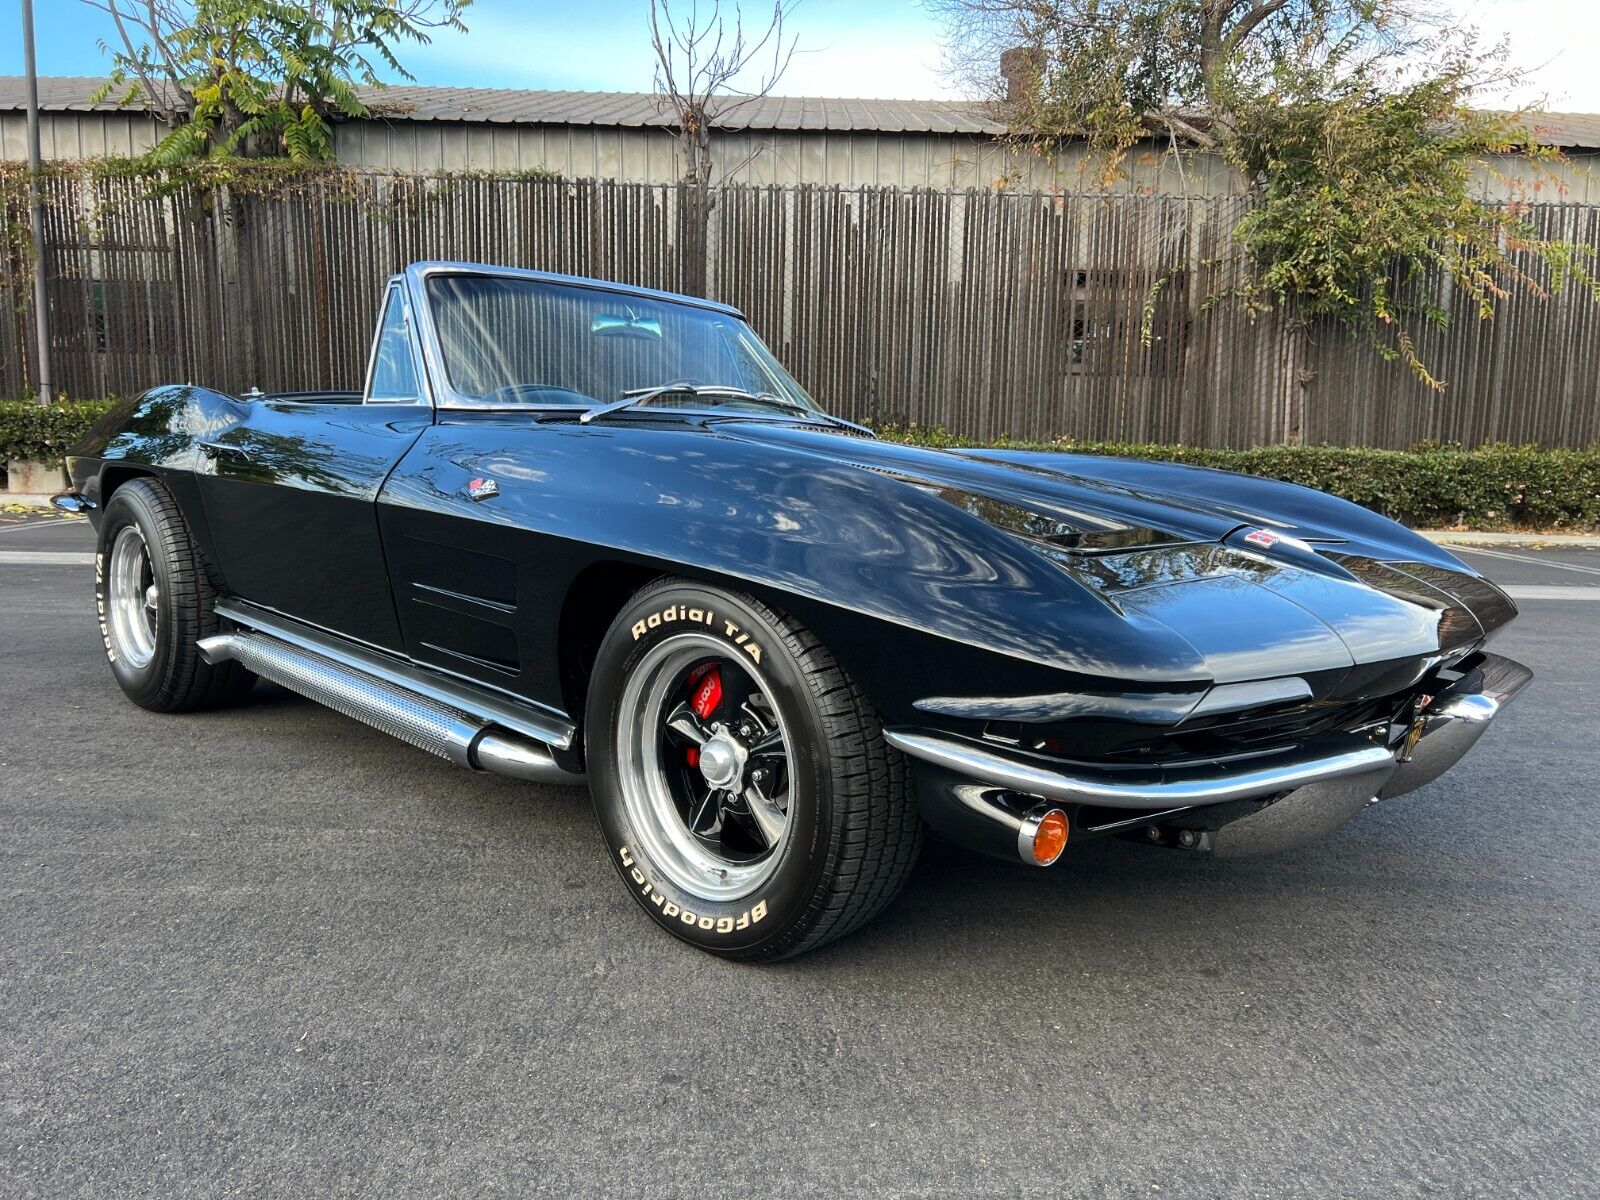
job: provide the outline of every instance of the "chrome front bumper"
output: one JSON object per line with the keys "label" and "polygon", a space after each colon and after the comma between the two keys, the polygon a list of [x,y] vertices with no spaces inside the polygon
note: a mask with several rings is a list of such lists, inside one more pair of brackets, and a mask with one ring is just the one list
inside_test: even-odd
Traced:
{"label": "chrome front bumper", "polygon": [[923,730],[899,728],[885,731],[889,743],[918,762],[924,816],[935,831],[952,840],[1004,856],[1013,855],[1028,815],[1044,802],[1084,808],[1128,810],[1129,825],[1239,801],[1277,801],[1239,817],[1206,838],[1207,847],[1221,854],[1259,854],[1285,849],[1330,831],[1375,799],[1387,799],[1420,788],[1445,772],[1473,746],[1497,714],[1532,677],[1527,667],[1500,656],[1486,655],[1481,664],[1425,704],[1412,726],[1396,741],[1350,734],[1319,737],[1277,754],[1149,769],[1077,766],[1069,770],[1051,760]]}
{"label": "chrome front bumper", "polygon": [[1504,706],[1532,679],[1532,671],[1518,662],[1496,655],[1486,655],[1481,666],[1426,705],[1402,741],[1396,757],[1397,769],[1377,796],[1385,800],[1417,789],[1442,775],[1472,748]]}

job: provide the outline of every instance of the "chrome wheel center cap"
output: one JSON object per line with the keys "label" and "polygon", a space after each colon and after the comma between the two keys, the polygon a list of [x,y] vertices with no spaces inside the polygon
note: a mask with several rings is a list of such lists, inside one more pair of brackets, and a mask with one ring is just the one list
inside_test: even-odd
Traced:
{"label": "chrome wheel center cap", "polygon": [[732,787],[738,779],[742,770],[744,755],[742,748],[725,734],[718,733],[700,748],[699,768],[706,783],[713,788],[724,789]]}

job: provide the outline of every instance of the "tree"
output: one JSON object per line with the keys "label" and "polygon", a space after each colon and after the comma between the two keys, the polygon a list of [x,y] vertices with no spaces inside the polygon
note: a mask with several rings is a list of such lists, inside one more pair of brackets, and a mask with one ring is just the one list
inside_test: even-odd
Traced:
{"label": "tree", "polygon": [[148,156],[158,166],[205,156],[279,157],[308,162],[332,157],[330,116],[358,117],[369,112],[354,91],[359,84],[379,86],[383,67],[411,80],[395,53],[401,42],[427,43],[432,29],[466,30],[461,16],[472,0],[226,0],[82,0],[112,17],[121,44],[101,47],[113,56],[111,78],[95,98],[117,93],[123,103],[142,103],[162,117],[171,130]]}
{"label": "tree", "polygon": [[[651,32],[656,61],[655,87],[664,104],[674,111],[683,158],[683,180],[704,189],[712,179],[711,131],[742,108],[771,93],[788,68],[796,49],[795,39],[786,36],[785,23],[797,0],[775,0],[769,17],[759,33],[747,33],[740,4],[733,3],[731,20],[724,16],[722,0],[713,0],[703,5],[691,0],[687,13],[673,11],[670,0],[651,0]],[[740,88],[735,82],[754,69],[754,86]]]}
{"label": "tree", "polygon": [[1386,357],[1402,360],[1429,388],[1443,388],[1416,352],[1418,324],[1447,325],[1452,292],[1466,296],[1483,319],[1517,289],[1543,295],[1575,282],[1600,296],[1589,249],[1541,238],[1522,203],[1497,205],[1481,200],[1474,167],[1491,156],[1518,155],[1538,168],[1560,159],[1559,151],[1538,145],[1526,114],[1483,110],[1482,100],[1518,81],[1503,46],[1482,48],[1471,30],[1450,27],[1429,0],[928,0],[945,18],[959,73],[970,82],[986,73],[992,87],[1001,47],[1014,48],[1005,111],[1020,140],[1045,151],[1071,139],[1097,150],[1108,178],[1118,175],[1131,146],[1155,139],[1180,156],[1200,151],[1221,155],[1241,172],[1257,202],[1232,233],[1249,271],[1228,293],[1255,312],[1276,306],[1288,310],[1296,327],[1306,318],[1327,317],[1363,331]]}

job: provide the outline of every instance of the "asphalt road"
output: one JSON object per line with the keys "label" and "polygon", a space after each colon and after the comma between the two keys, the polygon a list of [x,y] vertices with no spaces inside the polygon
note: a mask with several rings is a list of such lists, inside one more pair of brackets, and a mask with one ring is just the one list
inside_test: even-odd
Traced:
{"label": "asphalt road", "polygon": [[[608,866],[583,793],[470,775],[267,685],[246,708],[195,717],[156,717],[125,703],[100,658],[86,566],[0,559],[0,1185],[4,1195],[555,1195],[726,1196],[1555,1197],[1600,1195],[1600,829],[1592,814],[1600,771],[1600,599],[1532,600],[1500,645],[1539,675],[1456,775],[1368,812],[1324,843],[1280,859],[1222,862],[1112,842],[1084,843],[1048,873],[931,848],[902,899],[862,933],[797,962],[766,968],[729,966],[673,943],[632,906]],[[1503,581],[1599,586],[1600,553],[1477,559]],[[85,528],[0,526],[0,554],[84,550]]]}

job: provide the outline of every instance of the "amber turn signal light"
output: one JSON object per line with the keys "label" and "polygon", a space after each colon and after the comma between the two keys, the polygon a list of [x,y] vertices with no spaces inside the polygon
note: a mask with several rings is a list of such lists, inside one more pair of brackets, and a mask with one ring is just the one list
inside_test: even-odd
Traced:
{"label": "amber turn signal light", "polygon": [[1035,810],[1025,823],[1023,831],[1027,839],[1028,855],[1037,866],[1049,866],[1057,860],[1065,848],[1069,838],[1069,823],[1066,813],[1057,807],[1042,811]]}

